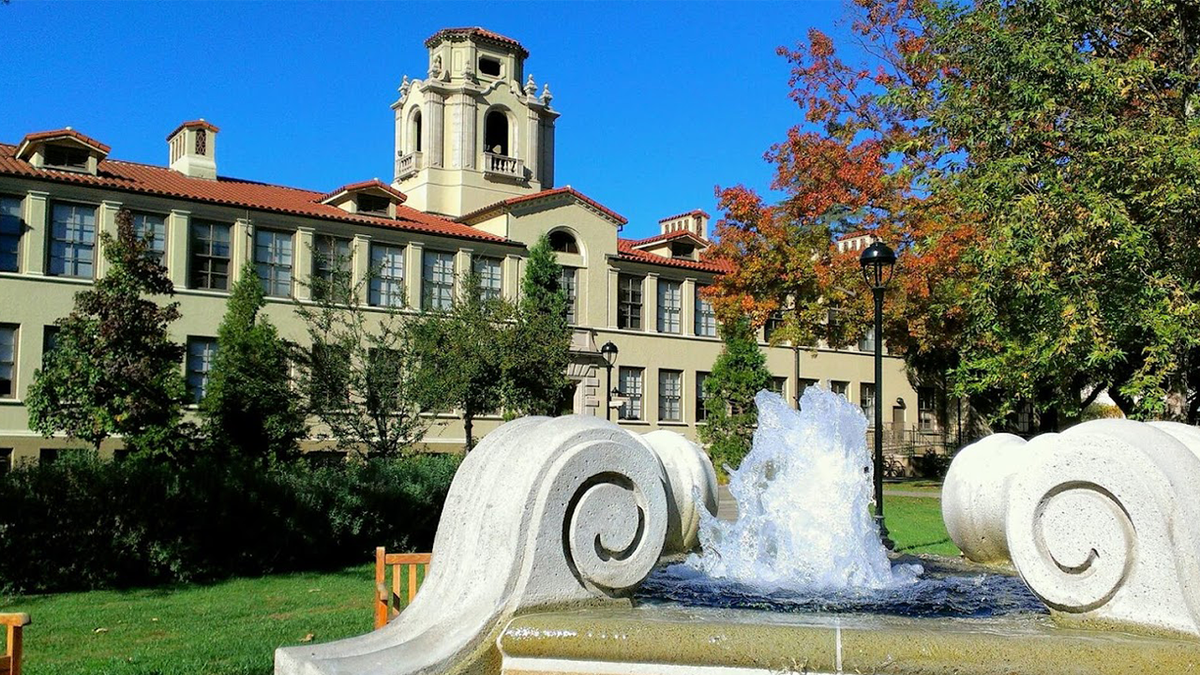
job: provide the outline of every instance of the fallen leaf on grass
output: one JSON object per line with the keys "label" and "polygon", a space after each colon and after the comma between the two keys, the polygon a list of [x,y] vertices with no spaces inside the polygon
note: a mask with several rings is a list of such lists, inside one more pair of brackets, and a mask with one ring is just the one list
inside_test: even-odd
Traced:
{"label": "fallen leaf on grass", "polygon": [[320,592],[322,590],[319,588],[312,588],[307,590],[308,593]]}
{"label": "fallen leaf on grass", "polygon": [[300,642],[305,643],[310,642],[314,639],[314,634],[312,633],[308,633],[302,638],[301,638]]}
{"label": "fallen leaf on grass", "polygon": [[99,634],[100,633],[104,633],[108,632],[108,629],[103,627],[98,627],[93,630],[93,633]]}

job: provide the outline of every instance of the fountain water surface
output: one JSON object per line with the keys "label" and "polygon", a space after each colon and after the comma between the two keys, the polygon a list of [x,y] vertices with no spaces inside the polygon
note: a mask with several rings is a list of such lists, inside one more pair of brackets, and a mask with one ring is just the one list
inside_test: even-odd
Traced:
{"label": "fountain water surface", "polygon": [[756,396],[759,423],[751,450],[737,470],[729,470],[730,490],[738,505],[739,518],[731,523],[702,512],[699,536],[703,552],[691,555],[685,564],[714,579],[733,581],[765,589],[802,590],[879,589],[912,582],[922,571],[919,565],[891,564],[871,514],[873,466],[865,444],[866,420],[859,408],[838,395],[813,385],[804,392],[799,412],[790,408],[780,396],[764,391]]}

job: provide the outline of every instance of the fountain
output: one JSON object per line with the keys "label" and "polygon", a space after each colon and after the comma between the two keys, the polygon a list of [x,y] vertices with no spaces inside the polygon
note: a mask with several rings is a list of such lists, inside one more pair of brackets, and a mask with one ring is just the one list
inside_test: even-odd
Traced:
{"label": "fountain", "polygon": [[386,627],[362,637],[277,651],[277,675],[484,673],[539,675],[576,673],[717,674],[882,672],[893,673],[1124,673],[1200,670],[1200,565],[1194,556],[1200,522],[1192,496],[1200,486],[1200,431],[1178,425],[1094,422],[1028,442],[998,435],[962,450],[944,486],[943,508],[948,531],[971,561],[895,561],[885,554],[868,513],[870,473],[861,414],[835,394],[810,389],[798,414],[772,394],[759,394],[760,422],[752,453],[730,480],[742,516],[737,523],[716,522],[715,476],[704,452],[678,435],[659,431],[641,437],[593,417],[523,418],[492,432],[464,461],[449,493],[433,549],[431,571],[414,603]]}

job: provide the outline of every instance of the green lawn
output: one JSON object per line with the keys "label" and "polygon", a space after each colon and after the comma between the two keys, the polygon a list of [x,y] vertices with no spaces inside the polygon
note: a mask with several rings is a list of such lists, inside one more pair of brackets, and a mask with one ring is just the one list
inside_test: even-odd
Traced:
{"label": "green lawn", "polygon": [[37,675],[92,673],[186,675],[267,674],[273,672],[273,652],[276,647],[309,641],[324,642],[366,632],[372,628],[374,565],[365,565],[331,573],[294,574],[232,580],[216,584],[129,591],[100,591],[0,599],[0,611],[30,612],[34,623],[25,630],[25,674]]}
{"label": "green lawn", "polygon": [[[367,632],[372,628],[373,565],[364,565],[330,573],[294,574],[232,580],[215,584],[131,591],[100,591],[0,599],[0,611],[30,612],[35,623],[26,629],[26,675],[93,673],[124,675],[231,675],[272,673],[274,648],[309,641],[324,642]],[[942,524],[938,498],[891,496],[885,500],[887,523],[898,552],[959,555]]]}

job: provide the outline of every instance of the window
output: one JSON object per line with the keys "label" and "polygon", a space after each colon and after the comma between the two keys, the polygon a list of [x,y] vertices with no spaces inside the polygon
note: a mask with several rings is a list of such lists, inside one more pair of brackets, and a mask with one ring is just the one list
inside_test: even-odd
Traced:
{"label": "window", "polygon": [[133,228],[135,236],[147,243],[146,257],[160,265],[164,265],[166,238],[165,216],[145,213],[133,213]]}
{"label": "window", "polygon": [[230,258],[230,225],[201,221],[194,221],[191,226],[191,282],[194,289],[224,290],[228,288]]}
{"label": "window", "polygon": [[376,195],[364,194],[358,194],[357,198],[358,212],[369,215],[377,215],[388,216],[391,203],[390,199]]}
{"label": "window", "polygon": [[575,268],[561,267],[560,287],[563,291],[566,299],[567,319],[568,324],[574,325],[577,324],[578,288],[577,279],[578,270]]}
{"label": "window", "polygon": [[351,267],[351,245],[349,240],[325,235],[318,235],[315,240],[312,276],[313,299],[320,300],[331,299],[338,302],[348,302],[348,298],[339,298],[338,295],[345,295],[350,292],[352,284],[350,277]]}
{"label": "window", "polygon": [[670,247],[671,249],[671,258],[680,258],[694,260],[695,258],[695,245],[687,242],[672,242]]}
{"label": "window", "polygon": [[807,389],[818,384],[818,380],[807,378],[800,378],[799,381],[798,394],[797,399],[801,399]]}
{"label": "window", "polygon": [[642,278],[628,275],[618,275],[618,328],[640,330],[642,329]]}
{"label": "window", "polygon": [[317,343],[312,346],[312,365],[310,394],[312,407],[319,410],[335,410],[343,408],[349,400],[349,384],[350,354],[346,349],[336,345],[328,345]]}
{"label": "window", "polygon": [[858,345],[858,350],[866,352],[875,352],[875,340],[874,329],[872,328],[861,338]]}
{"label": "window", "polygon": [[695,303],[695,332],[696,336],[713,337],[717,336],[716,319],[715,311],[711,302],[704,299],[701,294],[703,287],[696,288]]}
{"label": "window", "polygon": [[783,328],[784,324],[784,318],[782,312],[774,311],[767,319],[764,326],[764,341],[771,342],[772,338],[776,332]]}
{"label": "window", "polygon": [[619,409],[619,420],[642,420],[642,380],[643,368],[626,367],[622,366],[619,370],[619,393],[626,399]]}
{"label": "window", "polygon": [[786,400],[787,380],[789,378],[783,377],[772,377],[768,385],[768,389],[772,392]]}
{"label": "window", "polygon": [[90,154],[87,149],[72,146],[52,145],[45,145],[44,150],[44,166],[62,168],[73,170],[87,170]]}
{"label": "window", "polygon": [[425,251],[423,256],[422,285],[422,308],[428,310],[449,310],[453,307],[454,265],[454,254],[450,253],[434,251]]}
{"label": "window", "polygon": [[423,147],[422,142],[422,114],[420,109],[416,109],[412,116],[412,142],[409,144],[414,152],[421,152]]}
{"label": "window", "polygon": [[201,128],[196,130],[195,135],[195,154],[203,156],[207,154],[207,133],[205,129]]}
{"label": "window", "polygon": [[706,421],[707,417],[706,401],[708,397],[705,387],[705,383],[710,374],[706,372],[696,372],[696,379],[695,406],[695,418],[697,423]]}
{"label": "window", "polygon": [[861,383],[860,388],[860,406],[863,413],[867,418],[869,427],[874,425],[875,395],[875,385],[872,383]]}
{"label": "window", "polygon": [[43,330],[42,363],[44,368],[47,361],[47,357],[57,348],[58,338],[61,328],[56,325],[46,325]]}
{"label": "window", "polygon": [[501,74],[501,63],[496,59],[485,57],[479,59],[479,70],[482,74],[490,76],[497,77]]}
{"label": "window", "polygon": [[682,372],[671,370],[659,370],[659,421],[682,421],[681,403],[682,399]]}
{"label": "window", "polygon": [[369,286],[368,302],[371,306],[402,307],[407,304],[404,277],[404,247],[372,244],[370,249],[372,274]]}
{"label": "window", "polygon": [[931,387],[926,387],[922,386],[917,388],[918,400],[918,429],[922,431],[932,431],[936,429],[935,396],[935,390]]}
{"label": "window", "polygon": [[39,451],[39,463],[43,465],[49,465],[54,463],[59,459],[60,453],[58,448],[41,448]]}
{"label": "window", "polygon": [[661,333],[680,333],[682,309],[682,288],[680,282],[660,279],[658,285],[657,330]]}
{"label": "window", "polygon": [[18,326],[0,324],[0,398],[14,398],[16,394],[15,389],[15,375]]}
{"label": "window", "polygon": [[52,208],[49,274],[67,277],[92,278],[93,272],[96,232],[95,227],[95,208],[91,206],[57,203]]}
{"label": "window", "polygon": [[217,342],[215,338],[199,337],[189,337],[187,343],[187,361],[186,376],[189,393],[193,403],[199,404],[206,394],[208,381],[217,349]]}
{"label": "window", "polygon": [[498,110],[492,110],[485,116],[485,136],[484,151],[498,155],[508,156],[509,152],[508,145],[509,138],[508,125],[508,119],[505,113]]}
{"label": "window", "polygon": [[574,236],[568,232],[561,230],[550,232],[549,240],[552,250],[563,253],[579,254],[579,248]]}
{"label": "window", "polygon": [[848,394],[849,382],[830,380],[830,389],[832,393],[839,395],[848,400]]}
{"label": "window", "polygon": [[12,469],[13,448],[0,448],[0,476],[7,475]]}
{"label": "window", "polygon": [[280,297],[290,297],[292,289],[292,233],[267,230],[256,230],[255,235],[255,260],[257,273],[262,283],[264,292],[267,296]]}
{"label": "window", "polygon": [[21,212],[21,199],[9,197],[0,197],[0,271],[13,272],[19,272],[19,245],[23,227]]}
{"label": "window", "polygon": [[473,262],[474,271],[478,276],[483,299],[488,300],[499,300],[502,296],[502,262],[499,258],[487,257],[474,257]]}

